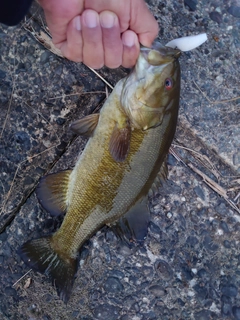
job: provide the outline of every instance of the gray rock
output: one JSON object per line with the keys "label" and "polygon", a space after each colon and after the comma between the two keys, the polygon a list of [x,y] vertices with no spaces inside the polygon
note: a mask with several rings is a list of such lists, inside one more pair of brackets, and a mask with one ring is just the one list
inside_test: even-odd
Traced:
{"label": "gray rock", "polygon": [[229,297],[236,297],[238,293],[238,288],[233,284],[230,284],[226,285],[220,286],[220,289],[223,295],[225,295]]}
{"label": "gray rock", "polygon": [[239,6],[235,6],[233,5],[229,7],[227,11],[233,16],[239,18],[240,18],[240,8]]}
{"label": "gray rock", "polygon": [[159,297],[167,295],[167,292],[162,286],[158,285],[153,285],[149,287],[149,290],[154,296]]}
{"label": "gray rock", "polygon": [[231,298],[227,296],[223,295],[221,297],[221,312],[223,316],[231,316],[232,314],[232,305]]}
{"label": "gray rock", "polygon": [[222,16],[219,12],[215,11],[211,12],[209,15],[211,20],[213,20],[213,21],[218,23],[219,25],[222,21]]}
{"label": "gray rock", "polygon": [[120,308],[116,307],[112,305],[106,304],[102,304],[95,308],[94,313],[94,319],[99,320],[107,320],[105,319],[112,320],[116,320],[119,318]]}
{"label": "gray rock", "polygon": [[190,11],[194,11],[196,10],[198,1],[196,0],[184,0],[184,5],[188,7],[190,10]]}
{"label": "gray rock", "polygon": [[108,277],[105,283],[104,288],[107,292],[113,293],[117,293],[121,292],[124,288],[122,284],[118,278],[114,277]]}
{"label": "gray rock", "polygon": [[154,265],[156,271],[158,275],[159,275],[161,279],[166,280],[170,280],[172,278],[173,274],[172,268],[170,266],[166,261],[162,260],[157,260]]}
{"label": "gray rock", "polygon": [[240,307],[236,306],[233,306],[232,311],[233,314],[235,319],[240,320]]}
{"label": "gray rock", "polygon": [[4,79],[6,76],[6,72],[0,69],[0,79]]}
{"label": "gray rock", "polygon": [[211,312],[208,310],[201,310],[201,311],[194,313],[194,319],[197,320],[210,320],[211,318]]}

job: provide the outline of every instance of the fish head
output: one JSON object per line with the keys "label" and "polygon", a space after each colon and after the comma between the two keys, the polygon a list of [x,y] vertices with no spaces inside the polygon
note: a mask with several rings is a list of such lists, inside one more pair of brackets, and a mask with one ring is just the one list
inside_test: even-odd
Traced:
{"label": "fish head", "polygon": [[121,97],[121,103],[133,127],[144,130],[160,125],[165,114],[171,112],[178,112],[180,93],[180,67],[178,59],[182,51],[162,46],[160,43],[156,43],[150,48],[142,47],[135,67],[130,75],[126,78]]}

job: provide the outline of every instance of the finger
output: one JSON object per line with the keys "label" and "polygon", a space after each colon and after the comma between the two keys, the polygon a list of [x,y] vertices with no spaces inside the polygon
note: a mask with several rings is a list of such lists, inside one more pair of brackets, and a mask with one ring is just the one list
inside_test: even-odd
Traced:
{"label": "finger", "polygon": [[52,0],[53,1],[47,0],[38,0],[41,6],[44,10],[44,12],[48,27],[52,36],[53,42],[55,44],[59,44],[66,40],[66,32],[69,22],[75,17],[83,12],[84,2],[80,0],[60,0],[56,1]]}
{"label": "finger", "polygon": [[76,16],[69,24],[67,28],[67,40],[62,43],[58,45],[62,53],[67,59],[77,62],[82,62],[83,57],[82,50],[83,43],[82,39],[81,26],[81,18],[80,16]]}
{"label": "finger", "polygon": [[104,57],[102,39],[102,33],[98,13],[93,10],[85,10],[82,15],[82,20],[81,18],[82,26],[83,48],[83,62],[87,65],[95,69],[101,68],[104,64]]}
{"label": "finger", "polygon": [[[147,7],[147,6],[144,0],[132,0],[132,6],[130,22],[130,29],[134,31],[138,34],[139,42],[143,45],[149,47],[150,47],[152,43],[157,36],[159,31],[158,23],[157,22]],[[143,16],[144,18],[144,24],[143,21]]]}
{"label": "finger", "polygon": [[127,68],[129,68],[135,65],[137,59],[140,51],[140,48],[137,35],[133,31],[129,30],[127,30],[122,34],[123,52],[123,60],[122,65]]}
{"label": "finger", "polygon": [[120,30],[118,21],[118,17],[113,12],[107,11],[104,11],[99,14],[100,24],[102,28],[102,38],[104,50],[104,63],[107,67],[111,68],[115,68],[119,67],[122,63],[122,55],[123,47],[121,38],[120,34]]}
{"label": "finger", "polygon": [[106,0],[100,0],[102,1],[96,0],[85,0],[84,5],[86,9],[92,9],[99,13],[100,13],[104,11],[109,11],[113,12],[118,16],[121,33],[127,30],[129,26],[130,17],[131,5],[131,1],[133,0],[110,0],[112,1]]}

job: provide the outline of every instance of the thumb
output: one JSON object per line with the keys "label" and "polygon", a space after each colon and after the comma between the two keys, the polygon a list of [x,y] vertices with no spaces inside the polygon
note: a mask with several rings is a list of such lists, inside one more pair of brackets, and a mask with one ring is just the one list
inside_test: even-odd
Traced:
{"label": "thumb", "polygon": [[149,47],[157,36],[159,31],[158,23],[157,22],[154,17],[149,10],[144,0],[132,0],[131,14],[130,23],[130,29],[135,32],[138,36],[139,42],[143,45]]}

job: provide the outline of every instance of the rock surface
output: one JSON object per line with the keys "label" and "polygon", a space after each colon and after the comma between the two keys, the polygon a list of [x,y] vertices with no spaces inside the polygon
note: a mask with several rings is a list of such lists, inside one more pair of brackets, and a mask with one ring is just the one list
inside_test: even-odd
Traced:
{"label": "rock surface", "polygon": [[[90,239],[81,251],[80,265],[72,296],[67,306],[59,300],[54,289],[46,277],[38,273],[30,272],[19,280],[28,270],[17,254],[17,248],[26,240],[52,233],[59,227],[62,219],[54,219],[39,206],[34,191],[40,177],[49,172],[73,167],[79,154],[83,150],[86,140],[73,135],[68,128],[70,122],[92,112],[105,101],[105,84],[85,66],[65,60],[52,53],[39,43],[28,30],[42,31],[38,7],[34,5],[29,16],[33,15],[33,20],[13,28],[0,27],[0,104],[1,108],[0,129],[0,284],[0,319],[54,320],[59,319],[103,320],[228,319],[240,319],[240,254],[239,245],[240,223],[239,213],[240,171],[240,114],[239,109],[240,97],[240,36],[239,3],[235,1],[157,1],[149,0],[148,4],[160,26],[159,40],[164,44],[177,37],[206,32],[209,39],[207,43],[181,57],[182,79],[181,104],[178,128],[172,152],[168,159],[169,169],[169,179],[150,201],[151,219],[148,236],[142,245],[134,244],[130,247],[118,240],[110,228],[105,227]],[[113,85],[127,73],[124,69],[110,70],[104,67],[99,73]]]}

